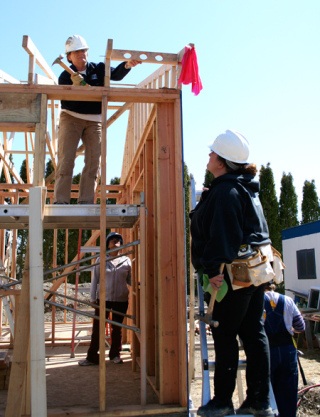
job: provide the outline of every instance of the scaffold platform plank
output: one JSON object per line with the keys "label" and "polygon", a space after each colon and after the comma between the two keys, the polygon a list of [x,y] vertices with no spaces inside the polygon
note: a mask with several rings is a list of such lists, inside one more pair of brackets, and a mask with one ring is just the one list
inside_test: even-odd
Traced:
{"label": "scaffold platform plank", "polygon": [[[44,212],[43,227],[46,229],[76,229],[80,228],[97,230],[100,229],[100,205],[96,204],[82,204],[80,205],[45,205]],[[106,205],[106,210],[107,226],[111,228],[128,228],[133,227],[137,220],[139,215],[139,206],[135,205],[112,205]],[[0,228],[5,229],[28,229],[29,225],[29,205],[0,205]]]}

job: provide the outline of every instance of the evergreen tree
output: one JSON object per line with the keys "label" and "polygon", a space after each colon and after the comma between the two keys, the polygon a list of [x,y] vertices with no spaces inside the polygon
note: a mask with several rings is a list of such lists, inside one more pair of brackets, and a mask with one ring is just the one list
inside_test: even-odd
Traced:
{"label": "evergreen tree", "polygon": [[[80,184],[81,177],[81,173],[77,173],[79,174],[74,175],[72,179],[72,184]],[[73,204],[77,204],[77,198],[71,198],[71,199],[70,203]]]}
{"label": "evergreen tree", "polygon": [[282,245],[281,236],[281,228],[278,216],[278,202],[275,189],[275,185],[273,173],[269,162],[266,167],[261,166],[260,175],[260,198],[266,219],[268,224],[270,236],[272,244],[277,250],[281,252]]}
{"label": "evergreen tree", "polygon": [[20,176],[22,180],[26,183],[27,183],[27,168],[26,161],[25,158],[22,162],[20,169]]}
{"label": "evergreen tree", "polygon": [[[279,220],[281,228],[281,231],[288,228],[296,226],[299,224],[298,217],[298,207],[297,209],[298,200],[293,183],[293,179],[291,173],[287,174],[283,173],[281,181],[280,197],[279,202]],[[277,286],[277,291],[283,294],[285,293],[285,283],[283,282]]]}
{"label": "evergreen tree", "polygon": [[[110,184],[111,185],[119,185],[120,183],[120,179],[119,177],[115,177],[111,179]],[[107,204],[116,204],[117,202],[118,201],[114,198],[108,198],[107,200]],[[109,193],[115,193],[118,191],[109,191]]]}
{"label": "evergreen tree", "polygon": [[[7,183],[4,172],[4,168],[3,170],[2,168],[0,178],[0,183]],[[9,175],[11,180],[11,184],[12,183],[16,182],[14,180],[14,178],[13,176],[10,171]],[[9,156],[9,160],[13,166],[13,158],[11,153]]]}
{"label": "evergreen tree", "polygon": [[[51,229],[44,229],[43,232],[43,260],[44,270],[50,269],[52,267],[53,259],[53,241],[54,231]],[[46,164],[45,173],[45,178],[47,178],[54,170],[53,164],[51,159],[50,158]],[[47,203],[48,205],[50,202],[48,198]]]}
{"label": "evergreen tree", "polygon": [[110,184],[111,185],[119,185],[120,183],[120,179],[119,177],[115,177],[111,179]]}
{"label": "evergreen tree", "polygon": [[[2,169],[1,172],[0,179],[0,183],[4,183],[3,184],[7,183],[6,177],[4,173],[4,169]],[[14,180],[14,178],[13,176],[10,172],[9,174],[11,182],[12,183],[16,182]],[[11,202],[10,198],[5,198],[6,203],[10,204]],[[9,158],[10,162],[13,163],[12,153],[11,155],[10,153]],[[5,190],[3,191],[7,191],[9,190]]]}
{"label": "evergreen tree", "polygon": [[[7,251],[7,246],[12,244],[11,243],[12,239],[11,240],[12,235],[12,231],[8,230],[6,230],[4,231],[5,235],[5,238],[4,236],[5,242],[5,247]],[[0,179],[0,183],[5,184],[7,183],[7,180],[4,171],[4,166],[3,164],[3,168],[1,171]],[[6,197],[8,198],[5,198],[3,203],[11,204],[12,202],[10,197]],[[11,183],[14,183],[14,178],[12,174],[10,172],[9,174]],[[13,159],[12,158],[12,154],[10,154],[9,159],[12,164]],[[12,271],[9,270],[7,271],[9,275],[13,276]],[[4,191],[8,191],[10,190],[3,189],[3,193]]]}
{"label": "evergreen tree", "polygon": [[2,170],[1,173],[0,179],[0,183],[4,183],[3,184],[7,182],[5,177],[4,170]]}
{"label": "evergreen tree", "polygon": [[[28,229],[18,229],[17,260],[17,268],[16,273],[18,279],[21,279],[23,274],[24,265],[26,249],[28,241]],[[44,270],[52,268],[53,244],[53,230],[45,229],[43,232],[43,256]],[[26,184],[27,180],[27,169],[26,160],[23,160],[21,164],[20,171],[20,177]],[[53,166],[51,160],[49,160],[46,165],[45,176],[46,178],[53,170]],[[21,198],[20,201],[24,201],[24,198]]]}
{"label": "evergreen tree", "polygon": [[293,179],[291,173],[287,174],[283,173],[281,181],[280,197],[279,202],[279,218],[281,230],[296,226],[299,224],[298,217],[298,200],[293,183]]}
{"label": "evergreen tree", "polygon": [[206,170],[205,175],[203,186],[206,188],[208,188],[210,185],[214,178],[214,176],[210,171]]}
{"label": "evergreen tree", "polygon": [[301,209],[302,213],[302,219],[301,224],[303,224],[319,220],[320,216],[320,211],[319,202],[316,190],[315,182],[313,179],[311,182],[306,180],[303,187],[303,196]]}
{"label": "evergreen tree", "polygon": [[46,164],[45,174],[45,178],[46,178],[54,171],[54,167],[51,159],[49,159]]}
{"label": "evergreen tree", "polygon": [[[16,266],[16,278],[18,279],[22,279],[23,274],[25,257],[28,239],[28,229],[19,229],[17,233],[17,243]],[[20,173],[19,173],[22,180],[26,183],[27,179],[26,160],[23,160],[20,169]],[[23,197],[20,201],[25,199]]]}

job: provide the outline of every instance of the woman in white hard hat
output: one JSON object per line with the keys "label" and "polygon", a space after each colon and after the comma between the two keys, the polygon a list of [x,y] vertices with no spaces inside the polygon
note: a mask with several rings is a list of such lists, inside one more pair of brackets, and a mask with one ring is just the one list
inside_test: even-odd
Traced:
{"label": "woman in white hard hat", "polygon": [[[100,161],[101,145],[101,102],[62,100],[58,137],[58,162],[56,170],[54,192],[54,204],[69,204],[73,171],[78,145],[81,138],[85,148],[84,167],[81,176],[78,203],[85,204],[93,204],[95,184]],[[77,85],[104,86],[105,66],[103,62],[98,63],[88,62],[88,45],[84,38],[79,35],[73,35],[66,40],[65,50],[68,60],[71,64],[70,68],[76,72],[72,76],[66,70],[61,73],[59,80],[59,85]],[[111,68],[110,78],[114,81],[120,81],[129,73],[130,69],[142,62],[134,60],[120,63],[116,68]]]}
{"label": "woman in white hard hat", "polygon": [[203,192],[202,197],[195,209],[191,214],[192,262],[195,270],[207,278],[217,295],[213,310],[212,319],[220,324],[212,329],[215,351],[214,398],[207,403],[198,408],[198,416],[219,417],[235,413],[232,398],[235,387],[239,356],[238,335],[242,341],[247,361],[246,373],[247,389],[247,398],[238,410],[238,414],[252,414],[257,417],[274,417],[269,401],[269,354],[268,341],[264,331],[262,319],[264,296],[264,285],[255,286],[247,279],[239,285],[233,285],[233,276],[228,272],[233,261],[241,255],[242,251],[251,254],[252,248],[270,247],[270,242],[268,228],[258,194],[260,184],[254,180],[257,170],[255,164],[248,164],[249,144],[245,137],[237,132],[228,130],[216,138],[210,148],[210,158],[206,168],[214,175],[214,179],[208,190]]}
{"label": "woman in white hard hat", "polygon": [[[122,324],[123,320],[128,308],[129,285],[131,285],[131,261],[129,257],[125,256],[121,256],[120,250],[114,250],[107,255],[106,270],[106,309],[106,317],[108,320],[110,311],[112,308],[112,321]],[[86,359],[82,360],[78,362],[80,366],[87,366],[99,364],[99,320],[94,320],[90,346],[88,350]],[[121,364],[120,352],[122,347],[122,327],[117,325],[111,325],[111,346],[109,352],[109,359],[116,364]],[[97,264],[94,268],[93,278],[91,283],[90,294],[91,302],[99,305],[99,292],[100,264]],[[123,238],[120,233],[112,232],[107,235],[106,244],[107,249],[116,249],[123,245]],[[95,315],[99,317],[99,306],[95,310]]]}

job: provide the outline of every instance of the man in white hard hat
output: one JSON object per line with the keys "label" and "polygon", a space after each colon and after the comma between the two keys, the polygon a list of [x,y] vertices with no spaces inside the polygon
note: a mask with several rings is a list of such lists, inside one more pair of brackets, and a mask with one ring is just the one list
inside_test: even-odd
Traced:
{"label": "man in white hard hat", "polygon": [[[54,199],[54,204],[69,204],[73,171],[78,145],[81,138],[85,148],[84,167],[81,176],[78,203],[83,204],[94,204],[94,194],[95,182],[100,162],[101,138],[101,102],[83,101],[75,101],[61,100],[61,112],[59,124],[58,143],[58,161],[55,178]],[[71,68],[75,71],[75,75],[70,75],[67,71],[63,71],[59,77],[59,85],[75,85],[104,86],[105,66],[103,62],[98,63],[88,62],[88,52],[89,46],[83,37],[79,35],[73,35],[68,38],[65,45],[65,51]],[[140,61],[130,60],[120,64],[115,68],[111,68],[110,78],[114,81],[120,81],[128,74],[132,67],[136,66]]]}
{"label": "man in white hard hat", "polygon": [[[247,358],[246,376],[247,386],[247,397],[236,413],[241,414],[252,414],[256,417],[274,417],[269,400],[269,386],[270,382],[268,341],[263,326],[262,318],[264,301],[264,285],[251,282],[247,276],[242,277],[230,274],[234,269],[230,268],[231,264],[245,252],[249,258],[253,250],[262,249],[271,250],[268,228],[258,194],[260,184],[254,180],[257,170],[255,164],[248,164],[249,152],[249,143],[243,135],[235,131],[228,130],[216,138],[211,146],[207,168],[215,177],[208,190],[203,192],[202,197],[195,209],[190,215],[191,223],[192,248],[191,252],[193,265],[196,271],[210,282],[212,289],[218,295],[213,310],[212,319],[220,325],[211,328],[215,350],[214,397],[207,403],[199,407],[197,414],[206,417],[221,417],[234,414],[232,398],[236,383],[239,354],[239,349],[237,337],[241,339]],[[266,274],[262,278],[268,280],[272,279]],[[238,282],[235,278],[244,280]]]}

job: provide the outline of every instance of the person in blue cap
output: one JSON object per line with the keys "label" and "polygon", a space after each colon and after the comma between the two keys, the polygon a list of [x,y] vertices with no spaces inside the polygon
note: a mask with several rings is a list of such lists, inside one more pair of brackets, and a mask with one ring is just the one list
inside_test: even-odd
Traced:
{"label": "person in blue cap", "polygon": [[[121,256],[120,249],[111,252],[107,255],[106,266],[106,310],[106,318],[109,319],[110,309],[112,309],[112,321],[122,324],[123,320],[128,308],[129,287],[131,284],[131,262],[130,258],[126,256]],[[99,365],[99,320],[94,319],[90,345],[85,359],[78,362],[80,366]],[[123,363],[120,356],[120,352],[122,347],[122,330],[121,326],[112,324],[111,329],[111,346],[109,352],[109,359],[116,364]],[[90,289],[90,294],[91,302],[99,305],[99,290],[100,264],[94,265],[93,277]],[[112,232],[107,235],[106,244],[107,249],[116,249],[123,245],[123,239],[122,235],[116,232]],[[99,316],[99,307],[95,308],[95,316]],[[99,257],[96,262],[99,263]]]}

